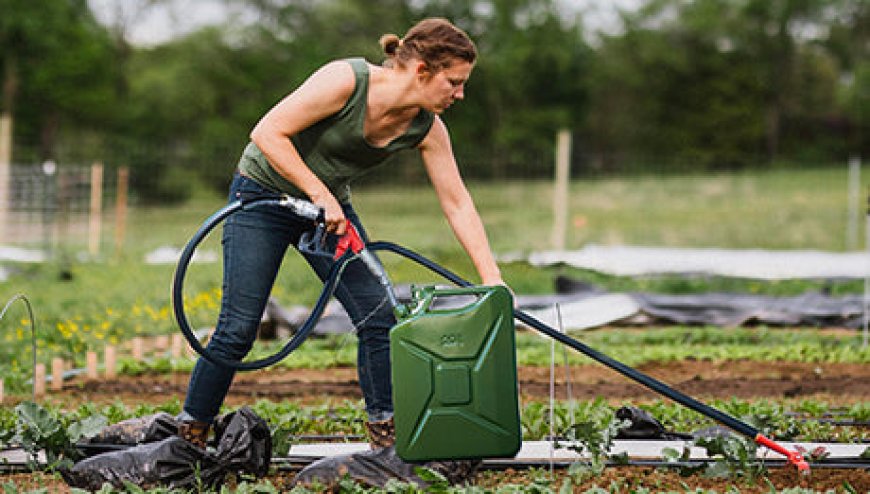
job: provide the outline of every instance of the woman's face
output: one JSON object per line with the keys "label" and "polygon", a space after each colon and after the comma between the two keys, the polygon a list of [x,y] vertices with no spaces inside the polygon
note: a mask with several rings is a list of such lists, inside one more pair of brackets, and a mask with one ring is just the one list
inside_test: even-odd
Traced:
{"label": "woman's face", "polygon": [[455,60],[450,66],[433,73],[424,68],[420,78],[425,101],[424,108],[437,114],[442,113],[457,100],[464,99],[464,87],[473,69],[473,64],[463,60]]}

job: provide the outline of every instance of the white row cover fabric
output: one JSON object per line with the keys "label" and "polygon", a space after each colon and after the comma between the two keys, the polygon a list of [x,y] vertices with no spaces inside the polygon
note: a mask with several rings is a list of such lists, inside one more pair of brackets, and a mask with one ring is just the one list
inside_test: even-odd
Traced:
{"label": "white row cover fabric", "polygon": [[808,250],[735,250],[715,248],[670,248],[635,246],[606,246],[593,244],[575,251],[543,251],[530,254],[526,260],[534,266],[565,265],[620,276],[630,276],[664,274],[703,274],[766,280],[805,279],[862,278],[870,276],[870,253],[861,251],[851,252],[831,252]]}

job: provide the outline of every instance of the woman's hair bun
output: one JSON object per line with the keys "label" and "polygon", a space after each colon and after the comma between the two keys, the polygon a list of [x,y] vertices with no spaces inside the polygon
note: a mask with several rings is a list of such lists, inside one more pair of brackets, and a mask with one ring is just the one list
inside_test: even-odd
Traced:
{"label": "woman's hair bun", "polygon": [[397,50],[400,45],[401,40],[397,35],[393,34],[385,34],[381,37],[379,42],[385,54],[389,56],[394,56]]}

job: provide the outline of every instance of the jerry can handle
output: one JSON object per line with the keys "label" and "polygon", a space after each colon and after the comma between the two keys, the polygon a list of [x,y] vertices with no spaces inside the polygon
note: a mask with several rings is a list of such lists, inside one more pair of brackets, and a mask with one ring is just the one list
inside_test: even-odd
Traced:
{"label": "jerry can handle", "polygon": [[[419,312],[428,311],[435,298],[442,296],[448,296],[463,295],[478,296],[477,300],[462,307],[454,308],[443,311],[447,312],[464,309],[471,307],[479,303],[486,296],[500,289],[507,291],[505,287],[499,285],[495,286],[477,285],[471,285],[466,287],[446,288],[430,287],[422,290],[423,298],[414,312]],[[442,312],[437,310],[431,312]]]}

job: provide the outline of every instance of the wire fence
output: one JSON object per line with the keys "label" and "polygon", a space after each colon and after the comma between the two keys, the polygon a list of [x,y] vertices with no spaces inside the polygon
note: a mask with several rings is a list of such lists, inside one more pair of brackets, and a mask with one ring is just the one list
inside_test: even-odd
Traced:
{"label": "wire fence", "polygon": [[[4,245],[41,248],[48,253],[64,245],[87,245],[92,252],[94,239],[101,237],[104,223],[115,219],[120,210],[126,209],[126,198],[118,196],[120,178],[126,181],[124,169],[106,168],[103,164],[81,165],[67,164],[60,166],[54,162],[50,161],[39,165],[12,165],[6,175],[7,183],[0,185],[0,237]],[[119,206],[119,199],[125,203]]]}
{"label": "wire fence", "polygon": [[[164,163],[157,168],[123,166],[114,162],[13,164],[0,174],[0,184],[0,246],[34,249],[50,256],[59,249],[74,248],[94,257],[106,254],[106,247],[123,248],[128,222],[134,222],[150,208],[186,211],[192,196],[205,194],[213,199],[209,208],[221,203],[232,175],[234,162],[215,165],[206,178],[182,166]],[[458,156],[463,174],[472,182],[485,184],[486,192],[479,197],[490,216],[513,215],[520,220],[534,209],[537,223],[567,222],[568,234],[581,232],[589,242],[606,243],[621,242],[651,245],[669,243],[671,233],[694,228],[678,221],[693,221],[693,209],[700,215],[720,214],[747,215],[736,208],[767,193],[769,185],[752,173],[733,181],[737,185],[717,194],[715,178],[732,177],[728,172],[693,172],[695,177],[709,178],[708,182],[694,181],[684,187],[706,187],[709,201],[699,192],[698,199],[671,211],[672,216],[655,219],[653,211],[664,208],[656,201],[667,199],[685,190],[667,190],[663,184],[675,176],[690,175],[683,166],[647,164],[643,172],[625,171],[620,173],[599,170],[593,165],[605,158],[574,151],[568,167],[571,195],[562,206],[553,206],[555,154],[527,163],[527,169],[503,178],[464,172],[474,157]],[[816,163],[816,167],[838,168],[836,189],[831,195],[838,204],[807,206],[807,210],[819,215],[818,222],[829,221],[829,231],[822,234],[835,238],[831,241],[805,241],[798,232],[778,232],[782,238],[792,235],[795,241],[784,240],[777,245],[793,248],[816,248],[830,250],[859,250],[864,248],[864,205],[870,173],[863,172],[861,158],[854,157],[843,163]],[[358,188],[369,198],[384,192],[377,204],[387,204],[387,196],[401,190],[412,191],[428,187],[425,170],[411,153],[396,158],[399,162],[383,167],[361,182]],[[626,221],[639,234],[623,236],[613,228],[596,230],[604,221]],[[709,225],[711,243],[719,238],[714,217],[696,220]],[[763,228],[757,232],[749,229],[757,219],[747,216],[743,219],[746,229],[743,236],[764,235]],[[799,214],[784,208],[757,212],[759,216]],[[807,201],[818,200],[812,183],[807,190],[794,190],[793,195],[807,194]],[[783,218],[780,224],[798,229],[803,218]],[[522,188],[524,197],[512,202],[505,195]],[[810,166],[798,163],[783,171],[784,176]],[[728,201],[716,210],[703,202]],[[645,214],[650,225],[629,217]],[[160,221],[173,222],[178,215],[168,214]],[[472,163],[471,170],[485,169],[481,163]],[[566,208],[563,215],[553,209],[557,207]],[[408,201],[406,196],[397,196],[396,201]],[[700,231],[693,234],[698,239],[706,234]]]}

